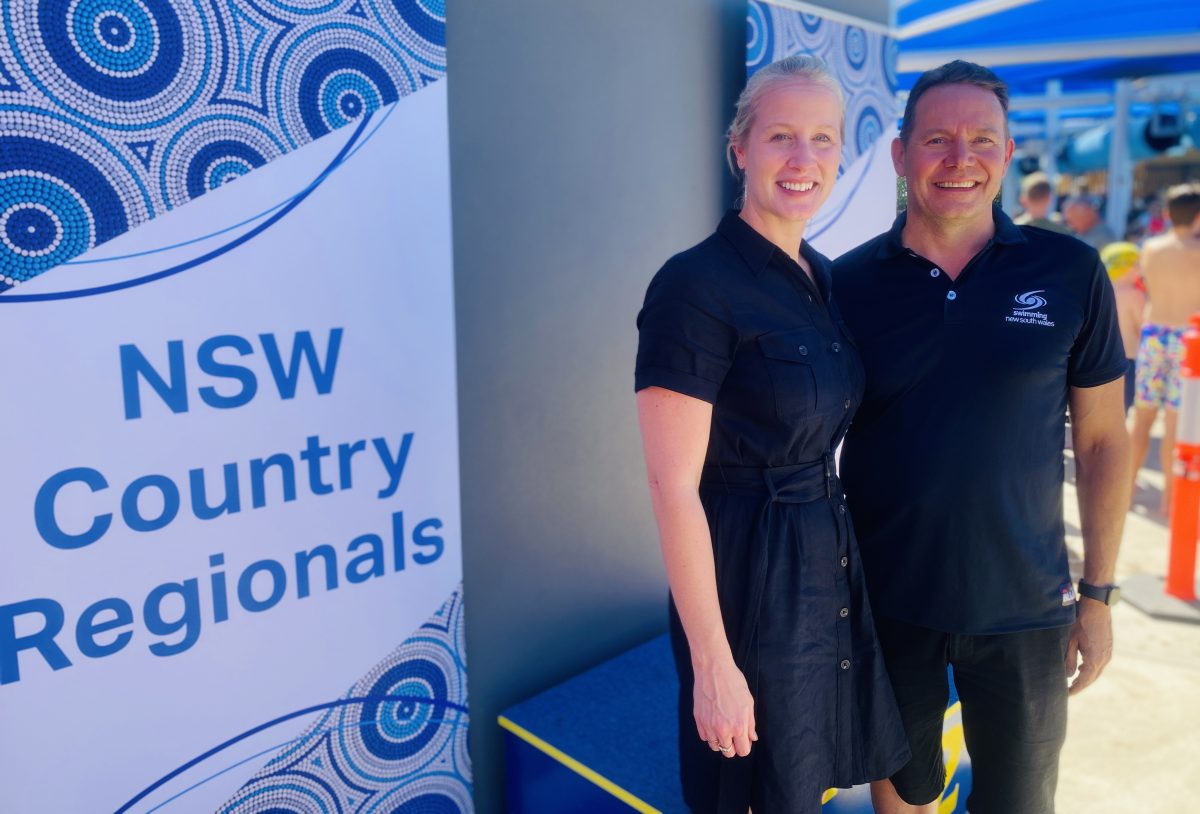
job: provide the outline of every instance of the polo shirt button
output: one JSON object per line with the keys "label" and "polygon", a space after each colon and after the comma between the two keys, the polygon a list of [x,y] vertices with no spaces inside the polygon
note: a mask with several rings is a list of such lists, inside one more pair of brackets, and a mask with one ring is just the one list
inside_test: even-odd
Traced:
{"label": "polo shirt button", "polygon": [[831,347],[832,347],[833,352],[840,352],[840,344],[836,342],[834,342]]}
{"label": "polo shirt button", "polygon": [[849,670],[850,666],[850,662],[848,659],[844,659],[840,662],[840,666],[842,670]]}
{"label": "polo shirt button", "polygon": [[844,556],[840,558],[840,564],[843,568],[848,566],[848,557]]}
{"label": "polo shirt button", "polygon": [[800,355],[804,356],[808,354],[808,350],[805,345],[801,345],[797,348]]}
{"label": "polo shirt button", "polygon": [[947,293],[946,298],[951,301],[956,299],[957,295],[955,291],[952,290]]}
{"label": "polo shirt button", "polygon": [[935,278],[939,276],[941,272],[939,268],[934,268],[930,270],[930,276]]}
{"label": "polo shirt button", "polygon": [[839,611],[839,615],[842,619],[849,617],[849,609],[844,607]]}

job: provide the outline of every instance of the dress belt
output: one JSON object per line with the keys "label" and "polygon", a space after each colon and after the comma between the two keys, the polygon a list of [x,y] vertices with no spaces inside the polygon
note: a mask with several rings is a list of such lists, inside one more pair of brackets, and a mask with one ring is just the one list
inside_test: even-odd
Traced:
{"label": "dress belt", "polygon": [[764,497],[758,533],[748,541],[746,555],[751,558],[750,581],[746,588],[746,610],[734,649],[735,662],[744,672],[750,664],[751,648],[756,639],[758,622],[767,579],[770,545],[775,525],[776,505],[782,503],[806,503],[840,494],[833,455],[830,451],[818,460],[792,465],[773,467],[736,467],[713,465],[703,467],[700,486],[702,492]]}
{"label": "dress belt", "polygon": [[792,465],[773,467],[734,467],[717,464],[703,466],[700,484],[701,490],[748,496],[765,495],[773,502],[800,503],[831,497],[839,492],[833,454],[827,452],[821,459]]}

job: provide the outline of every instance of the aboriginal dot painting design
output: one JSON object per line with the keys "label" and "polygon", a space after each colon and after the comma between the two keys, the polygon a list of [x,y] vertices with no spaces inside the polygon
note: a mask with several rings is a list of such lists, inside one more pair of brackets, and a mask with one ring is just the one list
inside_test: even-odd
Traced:
{"label": "aboriginal dot painting design", "polygon": [[350,122],[445,76],[445,0],[2,0],[0,8],[0,292],[10,288]]}
{"label": "aboriginal dot painting design", "polygon": [[894,38],[855,26],[833,21],[779,4],[750,0],[748,7],[747,74],[752,76],[759,68],[786,56],[805,53],[817,56],[824,60],[841,84],[846,98],[846,131],[839,174],[871,146],[887,126],[894,124],[896,117],[895,95],[897,47]]}
{"label": "aboriginal dot painting design", "polygon": [[218,810],[218,814],[455,814],[472,811],[470,763],[467,750],[468,717],[461,585],[436,614],[349,690],[343,698],[356,701],[329,710],[303,734],[273,758]]}

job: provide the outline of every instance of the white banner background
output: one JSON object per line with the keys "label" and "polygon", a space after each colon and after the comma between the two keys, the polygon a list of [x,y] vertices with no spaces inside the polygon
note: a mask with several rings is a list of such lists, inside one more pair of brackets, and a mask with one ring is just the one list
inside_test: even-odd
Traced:
{"label": "white banner background", "polygon": [[[20,679],[0,687],[0,811],[110,812],[156,779],[252,726],[313,704],[334,700],[442,606],[461,580],[446,84],[443,79],[376,113],[361,134],[354,153],[287,214],[246,243],[182,273],[126,290],[74,299],[0,304],[5,420],[0,430],[5,486],[1,491],[0,606],[44,596],[63,605],[66,621],[56,640],[73,665],[53,672],[35,649],[19,651]],[[132,254],[187,241],[245,221],[286,199],[318,177],[358,129],[353,123],[102,246],[83,260]],[[206,253],[263,222],[262,217],[230,232],[177,249],[109,263],[62,266],[11,292],[24,296],[131,278]],[[100,541],[76,550],[59,550],[42,541],[34,522],[34,497],[49,475],[80,465],[101,471],[110,488],[93,494],[78,483],[63,490],[56,505],[63,529],[78,534],[98,512],[114,512],[113,525]],[[133,343],[165,378],[170,339],[184,343],[189,410],[175,415],[141,382],[142,418],[125,420],[118,348]],[[179,642],[183,635],[155,636],[144,627],[142,603],[155,585],[198,579],[201,629],[195,645],[176,655],[157,657],[147,647],[157,641]],[[273,333],[287,361],[297,331],[309,331],[323,364],[333,327],[344,330],[331,392],[318,396],[308,364],[302,367],[295,399],[280,399],[258,336]],[[179,517],[159,531],[133,532],[121,520],[120,497],[127,483],[147,474],[165,474],[181,488]],[[239,383],[207,376],[196,365],[199,343],[225,333],[249,339],[253,354],[218,351],[217,360],[251,369],[259,385],[253,401],[235,409],[213,409],[197,397],[201,386],[232,396]],[[75,645],[74,624],[86,606],[105,597],[120,597],[133,608],[133,625],[95,636],[104,644],[126,629],[134,634],[126,647],[104,658],[84,658]],[[289,579],[284,598],[269,610],[250,614],[237,603],[237,578],[248,564],[267,557],[282,563]],[[188,469],[203,468],[212,504],[224,493],[221,466],[238,464],[242,511],[199,521],[189,507]],[[297,718],[263,739],[226,751],[132,809],[140,811],[250,754],[296,736],[308,721]],[[296,461],[295,501],[282,502],[276,472],[268,477],[265,507],[252,509],[247,461],[283,452]],[[160,810],[196,811],[216,809],[270,754],[233,769]],[[387,553],[385,574],[354,585],[345,579],[350,541],[362,534],[380,535]],[[338,553],[339,585],[327,591],[319,559],[313,566],[311,595],[297,599],[294,554],[328,544]],[[376,496],[389,482],[370,439],[383,438],[394,456],[406,432],[414,435],[400,486],[387,500]],[[414,563],[413,528],[428,517],[440,519],[444,552],[431,564]],[[300,452],[313,434],[333,450],[321,468],[332,494],[312,494]],[[339,489],[336,445],[360,440],[368,443],[352,460],[352,487]],[[392,570],[392,512],[404,512],[408,563],[403,571]],[[211,573],[226,572],[230,618],[214,625]],[[43,626],[39,615],[17,618],[15,636],[31,635]],[[163,605],[165,619],[178,618],[180,601]],[[143,515],[156,516],[154,500],[143,500]],[[267,596],[267,581],[255,581],[257,597]],[[209,566],[213,554],[224,554],[223,566]]]}

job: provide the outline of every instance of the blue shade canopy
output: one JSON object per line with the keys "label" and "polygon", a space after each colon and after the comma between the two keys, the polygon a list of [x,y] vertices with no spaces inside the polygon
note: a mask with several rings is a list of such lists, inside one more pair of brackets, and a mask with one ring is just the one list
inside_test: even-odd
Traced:
{"label": "blue shade canopy", "polygon": [[1043,93],[1047,80],[1062,79],[1065,91],[1108,89],[1114,79],[1200,71],[1200,2],[1193,0],[960,0],[896,0],[900,56],[899,87],[909,88],[922,71],[958,57],[987,65],[1008,82],[1013,93]]}

